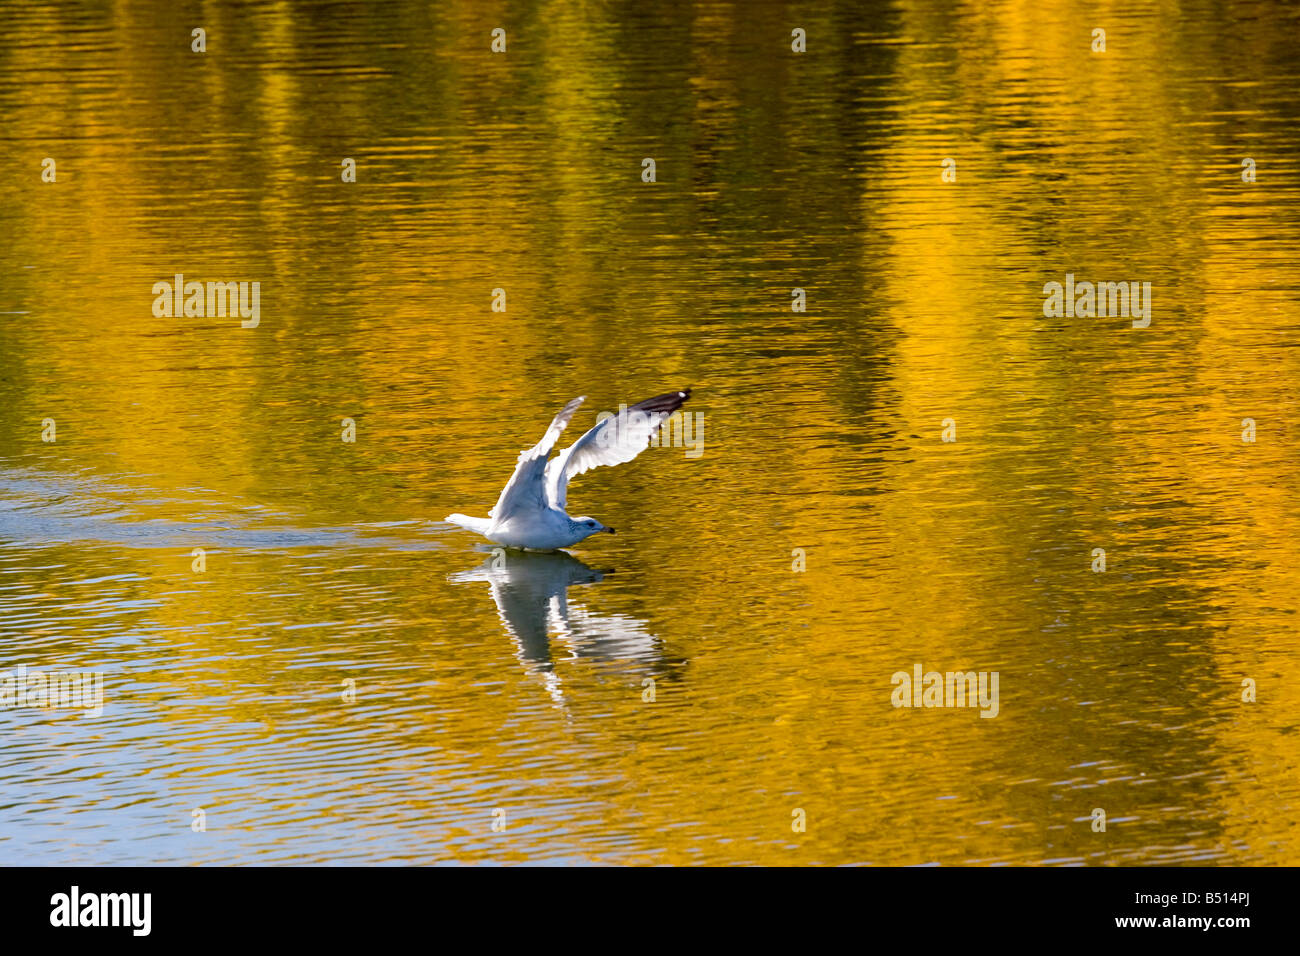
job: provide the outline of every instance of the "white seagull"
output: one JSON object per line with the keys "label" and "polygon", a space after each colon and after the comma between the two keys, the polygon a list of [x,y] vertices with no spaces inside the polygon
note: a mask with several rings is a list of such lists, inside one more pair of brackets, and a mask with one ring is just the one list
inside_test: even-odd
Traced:
{"label": "white seagull", "polygon": [[571,546],[591,535],[615,530],[588,516],[570,517],[566,511],[567,486],[571,478],[599,466],[611,466],[630,461],[646,448],[663,422],[687,401],[691,389],[652,397],[598,423],[549,462],[548,455],[585,397],[572,399],[555,417],[538,444],[520,453],[513,475],[486,519],[455,513],[444,520],[477,533],[495,543],[514,549],[549,551]]}

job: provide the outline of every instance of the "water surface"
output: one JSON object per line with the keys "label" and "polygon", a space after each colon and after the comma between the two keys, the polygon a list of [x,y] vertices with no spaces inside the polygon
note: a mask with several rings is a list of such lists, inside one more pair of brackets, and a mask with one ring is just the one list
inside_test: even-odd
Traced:
{"label": "water surface", "polygon": [[[1300,864],[1298,461],[1299,9],[1280,4],[1134,3],[1100,14],[1084,3],[465,3],[22,4],[0,11],[0,666],[104,672],[105,712],[0,710],[0,861],[11,863],[403,863],[460,862]],[[689,384],[704,425],[702,454],[672,446],[574,480],[569,504],[619,529],[559,556],[493,556],[483,542],[440,521],[448,512],[487,513],[515,460],[570,397],[589,396],[569,435],[622,404]],[[1000,710],[893,708],[891,675],[915,666],[1000,674]],[[1152,320],[1044,316],[1043,286],[1066,277],[1152,283]],[[153,315],[155,282],[259,281],[261,321]],[[807,30],[807,53],[790,51],[792,28]]]}

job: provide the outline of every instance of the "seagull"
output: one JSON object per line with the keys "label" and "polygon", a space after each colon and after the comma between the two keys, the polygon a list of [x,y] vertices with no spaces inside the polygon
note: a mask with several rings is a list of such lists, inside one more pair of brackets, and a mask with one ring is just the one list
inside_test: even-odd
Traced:
{"label": "seagull", "polygon": [[552,551],[573,545],[598,532],[616,532],[590,516],[571,517],[566,511],[568,482],[575,476],[600,466],[611,466],[630,461],[646,448],[664,421],[687,401],[691,392],[690,388],[650,398],[599,422],[566,449],[548,461],[552,449],[586,396],[574,398],[555,416],[539,443],[521,452],[514,472],[486,519],[456,513],[448,516],[445,521],[475,532],[497,544],[520,550]]}

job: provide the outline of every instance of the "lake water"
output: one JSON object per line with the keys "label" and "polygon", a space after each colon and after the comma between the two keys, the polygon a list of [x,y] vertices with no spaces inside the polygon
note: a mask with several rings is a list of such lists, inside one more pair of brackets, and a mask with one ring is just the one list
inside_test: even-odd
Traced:
{"label": "lake water", "polygon": [[[432,862],[1298,864],[1300,791],[1299,500],[1300,7],[1132,3],[1102,15],[1082,3],[440,4],[208,4],[200,21],[173,3],[0,6],[0,671],[103,672],[103,714],[25,706],[0,711],[0,863],[428,863]],[[569,505],[616,528],[561,555],[505,555],[441,519],[452,511],[486,515],[515,462],[569,398],[588,396],[566,438],[635,400],[690,385],[695,444],[652,448],[634,462],[574,479]],[[895,673],[997,672],[997,708],[894,707]],[[258,282],[257,327],[235,316],[155,315],[155,283]],[[1151,283],[1146,317],[1045,314],[1045,285],[1079,281]]]}

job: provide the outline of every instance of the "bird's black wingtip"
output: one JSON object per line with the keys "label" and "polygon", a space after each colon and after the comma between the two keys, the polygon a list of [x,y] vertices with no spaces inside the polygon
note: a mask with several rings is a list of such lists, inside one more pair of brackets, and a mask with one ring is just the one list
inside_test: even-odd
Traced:
{"label": "bird's black wingtip", "polygon": [[632,410],[654,413],[671,414],[681,407],[689,398],[692,392],[692,388],[688,388],[667,393],[644,400],[632,406]]}

